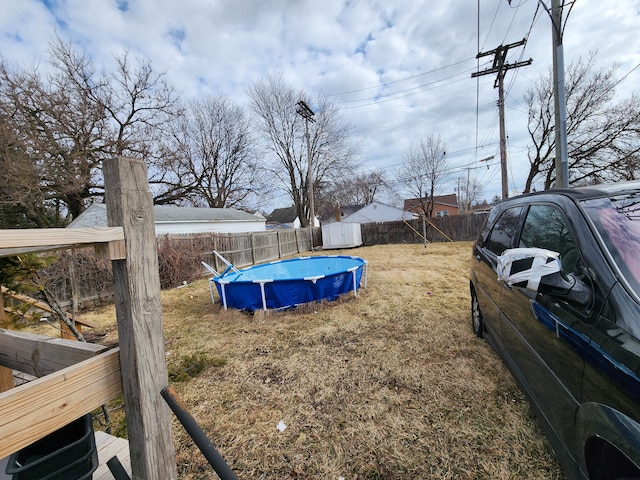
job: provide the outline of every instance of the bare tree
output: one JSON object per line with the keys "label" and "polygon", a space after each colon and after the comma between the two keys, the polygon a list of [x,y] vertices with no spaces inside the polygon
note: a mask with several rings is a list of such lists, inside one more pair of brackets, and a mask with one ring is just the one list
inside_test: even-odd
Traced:
{"label": "bare tree", "polygon": [[470,181],[467,194],[467,200],[469,207],[476,205],[480,203],[480,199],[484,191],[484,187],[482,183],[478,178],[474,177]]}
{"label": "bare tree", "polygon": [[174,161],[178,157],[169,154],[168,141],[171,126],[181,113],[179,95],[172,85],[167,82],[165,73],[155,70],[148,59],[131,59],[128,50],[115,58],[115,69],[96,74],[93,64],[84,52],[59,39],[50,48],[53,64],[84,97],[86,101],[99,107],[103,112],[106,125],[101,136],[106,143],[108,155],[112,156],[121,155],[144,159],[149,166],[149,182],[156,193],[156,203],[169,203],[179,197],[172,190],[175,183],[166,177],[168,162]]}
{"label": "bare tree", "polygon": [[0,183],[0,229],[17,228],[41,228],[57,226],[54,206],[47,202],[40,187],[40,175],[38,170],[27,154],[27,148],[21,141],[10,119],[0,115],[0,169],[2,176]]}
{"label": "bare tree", "polygon": [[385,178],[383,171],[374,171],[369,173],[355,174],[339,178],[330,184],[321,186],[319,194],[320,200],[318,210],[323,217],[329,216],[334,212],[336,205],[346,206],[349,205],[367,205],[377,200],[389,191],[389,184]]}
{"label": "bare tree", "polygon": [[290,197],[304,226],[309,225],[309,204],[307,178],[308,159],[304,123],[304,119],[296,113],[296,105],[301,100],[310,105],[314,105],[316,121],[310,124],[310,143],[313,185],[316,192],[319,185],[354,171],[356,165],[355,156],[359,146],[350,136],[351,129],[340,119],[337,107],[326,98],[318,98],[315,102],[311,102],[306,92],[294,88],[285,82],[281,74],[270,74],[251,85],[248,92],[252,108],[260,120],[260,129],[264,137],[267,150],[273,154],[275,161],[266,167]]}
{"label": "bare tree", "polygon": [[[32,187],[40,189],[40,197],[43,202],[53,203],[71,217],[75,217],[85,209],[84,201],[96,194],[96,173],[105,151],[105,142],[101,135],[106,125],[101,107],[90,101],[69,79],[64,73],[55,69],[44,76],[37,69],[12,71],[5,63],[0,68],[0,107],[5,120],[22,145],[25,155],[20,158],[24,162],[29,162],[31,166],[21,165],[23,170],[29,169],[38,178]],[[77,59],[76,70],[88,71],[88,61],[86,57]],[[66,215],[62,212],[56,223],[64,223]],[[43,206],[33,206],[31,210],[41,210]]]}
{"label": "bare tree", "polygon": [[428,217],[432,215],[434,207],[434,197],[445,181],[447,176],[446,145],[440,136],[431,134],[422,138],[403,153],[403,163],[398,172],[399,181],[403,183],[409,193],[418,201],[423,214]]}
{"label": "bare tree", "polygon": [[[640,147],[640,98],[634,93],[629,98],[616,102],[615,91],[618,82],[616,78],[617,66],[606,68],[594,69],[595,53],[585,61],[581,59],[568,67],[565,83],[567,108],[567,125],[569,184],[576,185],[637,178],[639,173],[638,154]],[[529,171],[524,191],[531,191],[535,182],[540,182],[546,190],[555,184],[555,147],[552,74],[550,73],[535,84],[525,96],[529,112],[528,129],[532,142],[529,148]]]}
{"label": "bare tree", "polygon": [[479,179],[474,177],[467,180],[464,192],[460,197],[460,201],[462,209],[466,212],[468,212],[472,206],[478,204],[483,191],[483,186]]}
{"label": "bare tree", "polygon": [[127,50],[115,59],[115,69],[97,74],[93,63],[84,51],[74,48],[72,44],[58,38],[50,45],[51,63],[67,82],[82,93],[83,100],[99,106],[107,120],[109,130],[105,136],[109,146],[109,154],[149,159],[158,141],[158,135],[165,133],[170,122],[179,112],[179,97],[175,89],[166,81],[164,73],[156,71],[148,59],[131,59]]}
{"label": "bare tree", "polygon": [[179,145],[180,158],[176,165],[176,178],[179,178],[183,193],[183,199],[196,206],[205,205],[212,208],[232,207],[243,206],[250,195],[257,193],[260,180],[257,170],[257,157],[254,137],[249,119],[241,108],[225,97],[209,95],[200,100],[190,102],[175,134]]}
{"label": "bare tree", "polygon": [[30,70],[10,67],[4,63],[0,67],[0,112],[9,127],[21,143],[26,154],[22,159],[31,163],[31,169],[39,176],[36,184],[43,202],[54,205],[59,213],[55,226],[60,226],[79,215],[92,202],[104,195],[101,170],[101,160],[116,155],[125,155],[145,159],[150,166],[150,173],[157,184],[162,183],[166,165],[159,154],[166,138],[167,127],[178,112],[178,98],[171,86],[164,80],[163,74],[156,72],[148,61],[140,61],[133,67],[126,52],[116,60],[117,68],[113,71],[97,73],[92,59],[85,52],[58,38],[50,45],[50,68],[45,73],[34,67]]}

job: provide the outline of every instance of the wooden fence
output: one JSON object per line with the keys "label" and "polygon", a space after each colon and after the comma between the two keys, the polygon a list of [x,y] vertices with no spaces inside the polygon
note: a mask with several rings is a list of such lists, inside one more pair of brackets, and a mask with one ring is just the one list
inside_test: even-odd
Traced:
{"label": "wooden fence", "polygon": [[[219,272],[226,268],[225,263],[213,254],[214,249],[233,265],[239,268],[284,258],[311,251],[310,229],[276,229],[263,232],[223,234],[165,235],[157,237],[159,266],[162,288],[170,288],[210,274],[200,262],[205,262]],[[74,251],[59,252],[58,260],[43,273],[48,286],[63,308],[81,308],[90,304],[110,301],[113,289],[110,263],[98,260],[92,252]],[[486,214],[474,214],[396,222],[362,224],[361,229],[363,245],[414,243],[423,243],[425,233],[428,242],[457,241],[470,241],[476,238],[486,220]],[[321,228],[314,228],[313,233],[314,249],[322,247]]]}
{"label": "wooden fence", "polygon": [[[201,262],[205,262],[219,272],[226,268],[226,264],[212,252],[216,251],[234,266],[241,267],[262,263],[311,251],[310,229],[279,229],[264,232],[223,234],[163,235],[157,238],[158,256],[161,284],[163,288],[175,287],[186,281],[190,281],[210,274]],[[91,250],[76,249],[59,252],[57,260],[41,272],[40,276],[59,303],[61,307],[75,309],[111,300],[113,291],[111,263],[97,259]],[[313,233],[315,247],[321,244],[321,231],[317,227]]]}
{"label": "wooden fence", "polygon": [[[279,229],[272,231],[245,233],[195,235],[195,237],[202,236],[210,240],[210,248],[203,252],[204,260],[218,270],[224,270],[225,266],[224,262],[218,257],[213,254],[214,249],[236,267],[243,267],[266,262],[312,250],[310,242],[310,229]],[[173,235],[171,240],[179,240],[180,236]],[[194,238],[188,234],[187,238]],[[314,241],[316,236],[314,231]]]}
{"label": "wooden fence", "polygon": [[417,219],[406,221],[361,224],[361,232],[363,245],[367,246],[381,244],[422,243],[426,240],[428,242],[459,241],[471,241],[476,239],[486,221],[487,213],[474,214],[450,216],[435,218]]}

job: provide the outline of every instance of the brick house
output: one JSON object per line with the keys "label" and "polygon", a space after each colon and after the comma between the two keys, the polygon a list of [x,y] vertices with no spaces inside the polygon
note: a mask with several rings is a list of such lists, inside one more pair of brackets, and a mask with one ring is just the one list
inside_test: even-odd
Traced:
{"label": "brick house", "polygon": [[[433,196],[433,209],[431,217],[436,217],[458,215],[459,211],[457,193],[438,196]],[[404,210],[410,211],[420,214],[424,213],[423,205],[427,204],[429,199],[426,197],[421,198],[405,199],[404,202]]]}

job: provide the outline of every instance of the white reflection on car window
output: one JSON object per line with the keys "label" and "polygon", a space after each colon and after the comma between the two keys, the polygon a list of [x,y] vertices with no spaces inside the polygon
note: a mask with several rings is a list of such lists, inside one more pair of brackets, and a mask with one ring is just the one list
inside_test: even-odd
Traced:
{"label": "white reflection on car window", "polygon": [[[622,196],[613,198],[586,202],[591,217],[598,225],[601,234],[608,248],[614,259],[635,290],[640,293],[640,254],[640,199]],[[597,212],[597,219],[593,214]]]}

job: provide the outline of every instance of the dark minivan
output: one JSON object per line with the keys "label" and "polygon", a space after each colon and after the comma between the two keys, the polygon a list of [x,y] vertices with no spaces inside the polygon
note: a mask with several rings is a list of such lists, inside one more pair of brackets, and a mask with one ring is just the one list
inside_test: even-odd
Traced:
{"label": "dark minivan", "polygon": [[472,326],[475,334],[486,339],[500,355],[527,396],[568,478],[599,480],[640,478],[640,185],[639,181],[607,185],[551,190],[523,195],[505,200],[491,210],[485,227],[474,244],[470,280]]}

